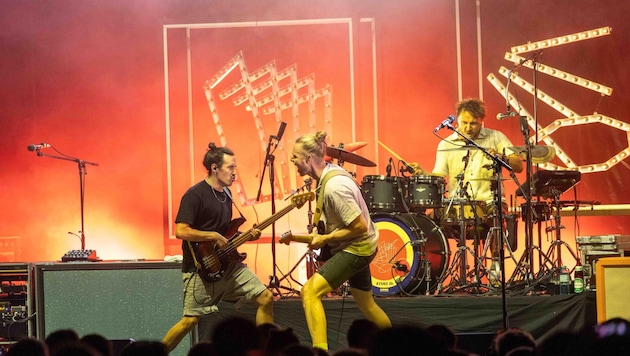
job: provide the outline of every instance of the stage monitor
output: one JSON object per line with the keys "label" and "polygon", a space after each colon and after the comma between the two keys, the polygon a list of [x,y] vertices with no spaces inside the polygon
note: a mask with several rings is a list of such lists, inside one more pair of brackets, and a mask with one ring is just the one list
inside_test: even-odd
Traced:
{"label": "stage monitor", "polygon": [[[36,298],[37,324],[37,337],[43,339],[53,331],[66,328],[74,329],[81,336],[92,333],[97,333],[111,340],[161,341],[166,333],[182,316],[183,287],[182,282],[181,263],[152,262],[82,262],[35,264],[34,271]],[[192,343],[185,338],[170,355],[186,355]]]}

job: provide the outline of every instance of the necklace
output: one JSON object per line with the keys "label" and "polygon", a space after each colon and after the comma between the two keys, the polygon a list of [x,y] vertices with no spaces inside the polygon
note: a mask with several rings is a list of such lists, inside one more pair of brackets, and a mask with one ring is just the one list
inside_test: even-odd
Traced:
{"label": "necklace", "polygon": [[212,186],[211,189],[214,195],[218,202],[223,203],[225,203],[227,200],[227,194],[224,193],[225,195],[223,199],[224,200],[220,200],[217,195],[214,188]]}

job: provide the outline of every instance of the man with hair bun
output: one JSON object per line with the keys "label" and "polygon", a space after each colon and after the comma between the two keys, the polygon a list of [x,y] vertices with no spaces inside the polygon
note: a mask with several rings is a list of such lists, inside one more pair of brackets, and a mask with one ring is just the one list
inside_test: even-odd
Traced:
{"label": "man with hair bun", "polygon": [[[179,343],[198,323],[201,317],[218,311],[218,302],[223,301],[238,304],[243,301],[251,301],[257,305],[256,324],[273,323],[273,294],[246,265],[238,261],[234,261],[228,264],[220,279],[210,282],[203,279],[199,272],[199,262],[193,252],[201,242],[213,242],[218,249],[225,249],[228,245],[230,236],[224,236],[231,229],[232,213],[232,195],[229,188],[235,179],[236,161],[233,151],[226,147],[217,147],[211,142],[202,162],[209,173],[205,178],[187,190],[182,199],[176,219],[176,237],[182,240],[183,261],[182,266],[184,289],[184,303],[183,318],[168,331],[163,340],[170,353]],[[261,232],[254,228],[249,231],[252,239],[259,239]]]}
{"label": "man with hair bun", "polygon": [[378,232],[355,180],[340,166],[325,162],[327,132],[320,131],[314,134],[305,134],[297,139],[293,148],[291,160],[301,176],[309,176],[317,181],[318,208],[321,212],[319,231],[312,233],[309,247],[313,249],[329,249],[332,256],[310,277],[301,290],[301,295],[306,319],[314,348],[328,350],[326,315],[321,298],[341,286],[345,281],[349,281],[350,293],[363,314],[381,328],[391,328],[391,321],[385,312],[376,304],[371,291],[372,285],[369,265],[376,255],[378,236]]}

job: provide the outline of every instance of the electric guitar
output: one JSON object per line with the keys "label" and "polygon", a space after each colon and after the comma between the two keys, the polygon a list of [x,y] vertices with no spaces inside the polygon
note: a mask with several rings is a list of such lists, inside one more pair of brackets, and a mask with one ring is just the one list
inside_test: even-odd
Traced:
{"label": "electric guitar", "polygon": [[[279,242],[288,245],[292,242],[296,242],[310,244],[312,240],[312,236],[308,235],[295,235],[289,230],[281,235]],[[321,247],[319,255],[316,259],[319,261],[325,261],[329,259],[332,255],[330,247],[327,244]]]}
{"label": "electric guitar", "polygon": [[[237,248],[252,238],[252,231],[254,228],[242,233],[238,233],[238,229],[246,220],[241,217],[232,220],[224,236],[232,236],[229,239],[229,245],[223,249],[218,248],[215,241],[206,241],[198,243],[194,250],[196,258],[200,265],[199,273],[201,278],[205,281],[210,283],[219,281],[223,276],[224,272],[231,263],[243,261],[247,257],[246,253],[238,253]],[[307,201],[311,201],[316,197],[314,192],[302,193],[291,198],[292,203],[259,224],[255,228],[262,231],[280,218],[288,213],[295,208],[301,208]]]}

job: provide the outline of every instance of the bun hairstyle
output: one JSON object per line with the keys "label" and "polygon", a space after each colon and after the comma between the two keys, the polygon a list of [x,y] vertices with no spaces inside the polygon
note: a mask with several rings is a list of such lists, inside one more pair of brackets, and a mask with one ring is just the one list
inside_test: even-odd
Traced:
{"label": "bun hairstyle", "polygon": [[210,142],[209,144],[203,160],[203,164],[209,173],[212,169],[213,164],[217,166],[217,167],[221,167],[224,161],[224,155],[234,156],[234,152],[226,147],[217,147],[214,142]]}
{"label": "bun hairstyle", "polygon": [[327,133],[324,131],[317,131],[319,132],[306,134],[302,136],[296,140],[296,144],[298,143],[302,145],[302,150],[307,153],[315,157],[323,158],[325,154],[327,145],[325,139],[326,141]]}

